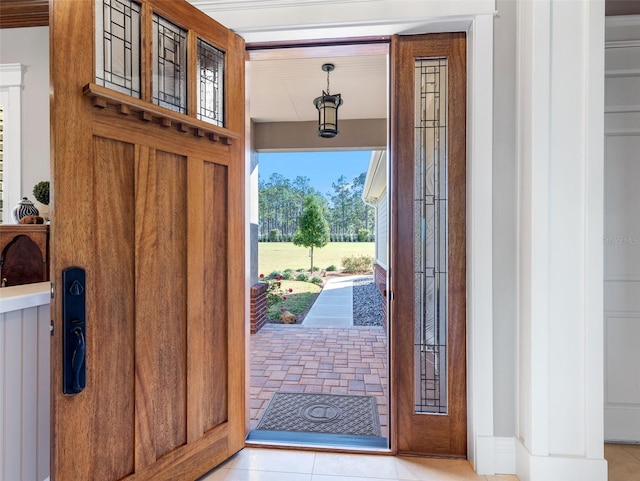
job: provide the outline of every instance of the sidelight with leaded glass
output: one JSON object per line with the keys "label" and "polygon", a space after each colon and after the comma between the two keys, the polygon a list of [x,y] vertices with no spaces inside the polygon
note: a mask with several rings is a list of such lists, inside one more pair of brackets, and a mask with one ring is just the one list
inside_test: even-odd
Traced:
{"label": "sidelight with leaded glass", "polygon": [[447,59],[418,59],[415,65],[415,168],[414,195],[414,313],[415,413],[447,414]]}

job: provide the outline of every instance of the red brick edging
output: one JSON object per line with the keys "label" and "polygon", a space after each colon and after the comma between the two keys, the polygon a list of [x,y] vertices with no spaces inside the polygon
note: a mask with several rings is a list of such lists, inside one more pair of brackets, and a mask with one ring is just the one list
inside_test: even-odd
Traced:
{"label": "red brick edging", "polygon": [[267,318],[267,306],[266,293],[268,284],[263,282],[259,282],[252,285],[250,291],[250,330],[251,334],[254,334],[262,328],[266,322]]}
{"label": "red brick edging", "polygon": [[382,296],[382,306],[383,326],[386,331],[387,323],[387,315],[388,311],[387,302],[387,273],[386,269],[376,262],[373,266],[374,276],[374,281],[380,292]]}

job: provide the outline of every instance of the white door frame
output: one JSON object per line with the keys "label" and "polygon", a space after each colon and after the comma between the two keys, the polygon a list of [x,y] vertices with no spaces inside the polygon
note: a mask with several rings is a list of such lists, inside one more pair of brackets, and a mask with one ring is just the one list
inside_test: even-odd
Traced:
{"label": "white door frame", "polygon": [[[425,33],[464,31],[468,33],[467,44],[467,262],[467,380],[468,414],[467,425],[468,457],[479,474],[495,474],[495,448],[493,413],[493,354],[492,231],[492,167],[493,145],[492,135],[493,99],[493,13],[433,23]],[[321,29],[326,38],[344,37],[341,26]],[[290,32],[279,31],[279,39],[305,40],[305,30],[292,37]],[[236,29],[249,42],[255,40],[256,30],[246,36],[241,29]],[[247,207],[246,218],[251,219],[249,208],[251,199],[247,196],[246,203]],[[246,156],[246,170],[250,172],[250,156]],[[385,26],[378,23],[373,27],[384,32]],[[515,448],[512,443],[511,457],[515,460]],[[250,247],[247,241],[246,252],[249,257]]]}

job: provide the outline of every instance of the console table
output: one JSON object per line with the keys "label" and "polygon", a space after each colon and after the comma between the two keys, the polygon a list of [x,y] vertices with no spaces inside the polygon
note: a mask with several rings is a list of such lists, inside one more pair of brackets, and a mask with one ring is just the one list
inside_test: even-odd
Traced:
{"label": "console table", "polygon": [[41,282],[49,280],[49,225],[17,225],[0,225],[0,285],[4,287]]}

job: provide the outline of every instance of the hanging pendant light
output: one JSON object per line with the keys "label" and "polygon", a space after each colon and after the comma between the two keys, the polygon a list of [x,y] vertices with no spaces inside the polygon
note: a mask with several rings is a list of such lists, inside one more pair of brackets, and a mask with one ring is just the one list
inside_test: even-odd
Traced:
{"label": "hanging pendant light", "polygon": [[318,111],[318,136],[325,138],[334,138],[338,133],[338,108],[343,102],[340,94],[330,95],[329,74],[336,67],[332,64],[323,64],[321,69],[327,73],[327,90],[322,92],[322,96],[315,98],[313,102]]}

